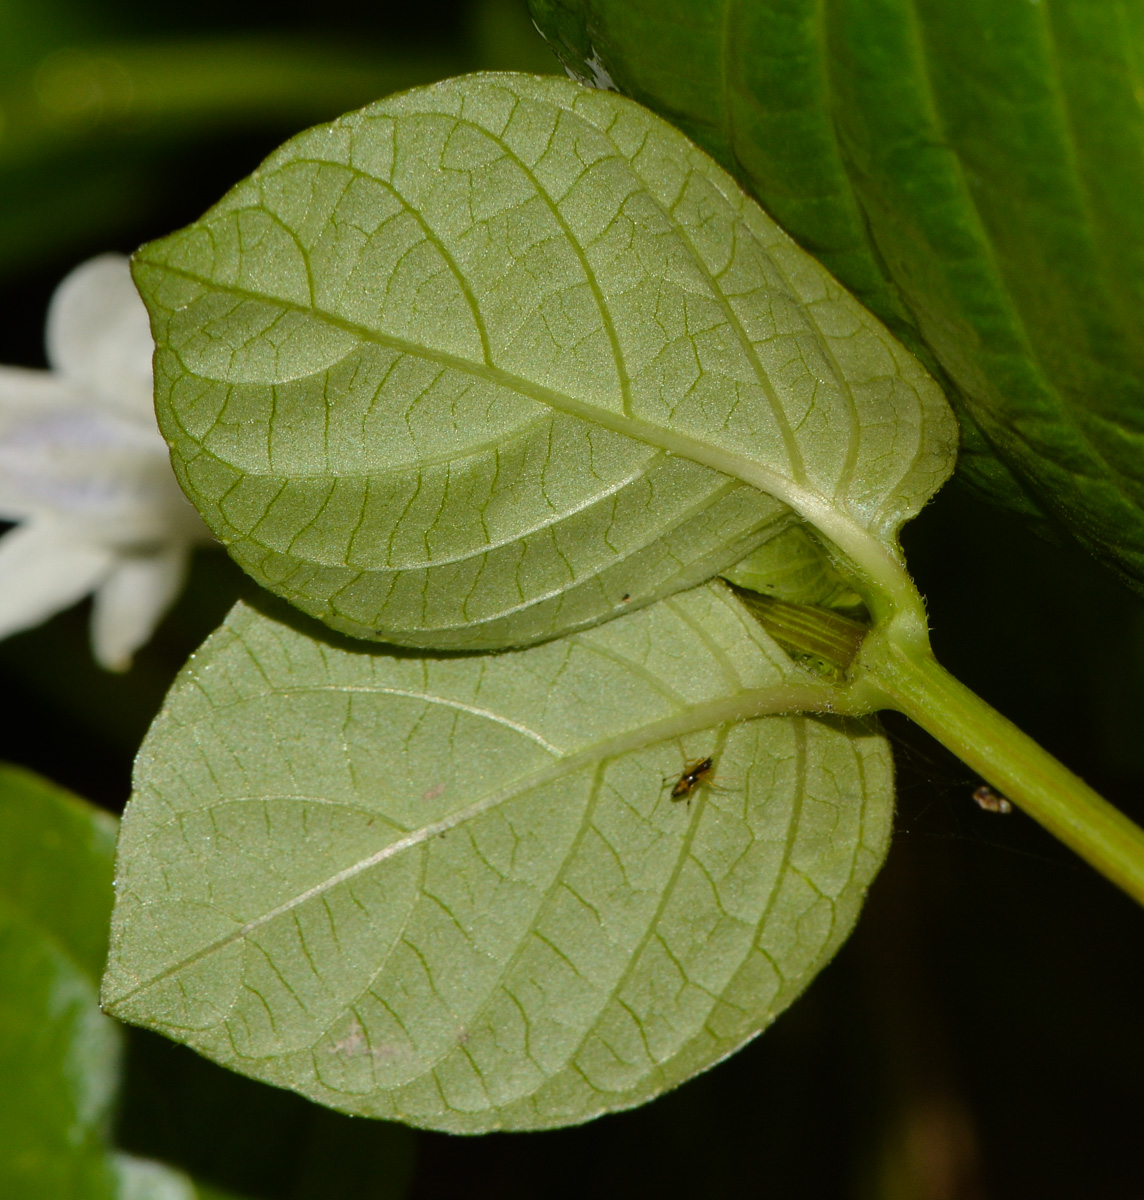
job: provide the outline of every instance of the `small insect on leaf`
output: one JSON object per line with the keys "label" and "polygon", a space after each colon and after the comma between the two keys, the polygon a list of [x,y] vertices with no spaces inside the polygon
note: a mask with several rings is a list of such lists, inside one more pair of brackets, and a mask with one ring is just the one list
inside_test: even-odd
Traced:
{"label": "small insect on leaf", "polygon": [[1012,812],[1012,804],[1007,798],[995,792],[987,785],[982,784],[973,793],[973,798],[977,805],[984,811],[1002,814],[1008,814]]}
{"label": "small insect on leaf", "polygon": [[709,756],[702,759],[698,759],[686,765],[682,773],[671,789],[671,797],[674,801],[688,798],[697,786],[709,780],[713,772],[713,758]]}

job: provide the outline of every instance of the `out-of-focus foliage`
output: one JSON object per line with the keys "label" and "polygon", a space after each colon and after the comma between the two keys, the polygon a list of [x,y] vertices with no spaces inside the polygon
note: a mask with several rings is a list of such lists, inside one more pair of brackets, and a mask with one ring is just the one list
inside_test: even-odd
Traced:
{"label": "out-of-focus foliage", "polygon": [[212,140],[232,143],[241,136],[268,136],[271,141],[388,93],[479,66],[553,71],[558,64],[531,30],[523,7],[508,0],[480,0],[454,24],[453,37],[435,42],[400,31],[388,37],[380,21],[364,38],[336,21],[318,35],[269,29],[255,34],[213,35],[208,28],[183,37],[157,30],[149,38],[134,34],[114,5],[85,4],[67,0],[5,0],[0,6],[0,277],[33,266],[42,255],[58,261],[71,250],[100,249],[98,238],[117,239],[141,221],[155,220],[156,206],[174,199],[168,180],[175,157],[189,145],[206,157]]}
{"label": "out-of-focus foliage", "polygon": [[99,1011],[95,986],[107,949],[107,931],[112,895],[111,874],[117,822],[112,817],[24,771],[0,765],[0,1079],[0,1193],[11,1200],[72,1197],[95,1200],[224,1200],[224,1193],[198,1188],[185,1176],[158,1163],[114,1152],[109,1143],[112,1109],[119,1084],[122,1034],[115,1022]]}

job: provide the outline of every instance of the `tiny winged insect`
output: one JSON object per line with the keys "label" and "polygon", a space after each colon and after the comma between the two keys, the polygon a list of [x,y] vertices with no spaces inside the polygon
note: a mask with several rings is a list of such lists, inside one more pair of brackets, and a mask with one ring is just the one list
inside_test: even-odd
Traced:
{"label": "tiny winged insect", "polygon": [[713,758],[709,756],[688,763],[672,788],[670,794],[673,801],[689,799],[695,788],[708,781],[713,773]]}

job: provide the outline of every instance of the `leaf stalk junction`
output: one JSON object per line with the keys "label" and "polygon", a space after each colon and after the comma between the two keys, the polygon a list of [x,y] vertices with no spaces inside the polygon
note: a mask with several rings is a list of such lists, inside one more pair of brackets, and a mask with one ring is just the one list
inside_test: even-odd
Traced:
{"label": "leaf stalk junction", "polygon": [[1144,831],[995,709],[955,678],[935,659],[927,635],[918,636],[918,621],[890,621],[870,628],[848,616],[814,606],[794,604],[738,588],[735,592],[772,637],[809,670],[836,683],[846,694],[835,710],[858,714],[889,708],[908,716],[1047,830],[1135,900],[1144,905]]}

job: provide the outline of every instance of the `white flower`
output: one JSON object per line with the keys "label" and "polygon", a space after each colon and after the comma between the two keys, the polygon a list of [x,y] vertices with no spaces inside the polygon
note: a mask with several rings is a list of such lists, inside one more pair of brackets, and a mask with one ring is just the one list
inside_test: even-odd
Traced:
{"label": "white flower", "polygon": [[93,592],[92,637],[95,658],[109,670],[127,670],[134,652],[145,643],[183,586],[191,547],[212,537],[177,485],[153,412],[151,359],[153,348],[146,311],[133,286],[125,257],[105,254],[78,267],[58,286],[48,310],[46,339],[50,372],[0,366],[0,520],[20,523],[0,538],[0,638],[36,625]]}

